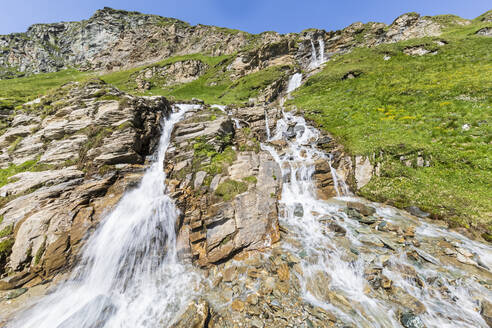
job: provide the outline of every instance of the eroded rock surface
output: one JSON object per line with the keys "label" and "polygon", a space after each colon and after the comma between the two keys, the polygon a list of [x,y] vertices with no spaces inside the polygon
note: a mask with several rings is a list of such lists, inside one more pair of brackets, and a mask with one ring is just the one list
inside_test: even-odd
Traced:
{"label": "eroded rock surface", "polygon": [[265,249],[279,240],[277,202],[277,196],[280,190],[279,168],[269,153],[261,149],[259,141],[265,139],[265,116],[263,108],[246,108],[234,110],[232,116],[240,122],[239,127],[235,125],[231,116],[217,109],[203,110],[189,114],[185,120],[177,124],[167,166],[170,190],[183,214],[179,226],[180,230],[178,244],[183,257],[190,257],[200,265],[205,266],[226,260],[241,251]]}
{"label": "eroded rock surface", "polygon": [[94,228],[104,213],[110,210],[126,189],[139,180],[147,156],[152,153],[159,134],[161,118],[171,110],[168,101],[161,97],[151,98],[140,98],[127,95],[95,79],[82,84],[69,84],[36,104],[24,106],[13,118],[11,126],[0,138],[1,145],[0,166],[18,168],[21,172],[8,178],[8,183],[0,188],[0,227],[2,247],[0,274],[0,289],[8,289],[43,281],[72,262],[88,230]]}

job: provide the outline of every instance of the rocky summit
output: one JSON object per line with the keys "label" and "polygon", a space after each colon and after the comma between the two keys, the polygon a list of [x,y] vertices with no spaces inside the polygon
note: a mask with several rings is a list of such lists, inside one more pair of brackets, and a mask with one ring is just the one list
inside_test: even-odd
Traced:
{"label": "rocky summit", "polygon": [[402,14],[391,24],[358,22],[338,31],[309,30],[284,35],[274,32],[255,34],[220,27],[189,24],[176,19],[104,8],[85,21],[32,25],[27,32],[0,36],[0,325],[7,327],[210,327],[492,327],[492,245],[490,104],[492,15],[490,11],[472,20],[449,15],[429,17],[413,13]]}

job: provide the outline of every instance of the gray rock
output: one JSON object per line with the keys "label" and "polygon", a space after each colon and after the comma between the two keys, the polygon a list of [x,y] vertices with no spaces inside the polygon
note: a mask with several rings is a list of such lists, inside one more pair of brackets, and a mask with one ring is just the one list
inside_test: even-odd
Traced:
{"label": "gray rock", "polygon": [[301,203],[296,203],[295,205],[294,212],[294,216],[298,217],[302,217],[304,216],[304,212],[303,207]]}
{"label": "gray rock", "polygon": [[202,185],[204,180],[207,175],[207,172],[201,171],[200,171],[196,173],[195,178],[194,185],[194,189],[199,189]]}
{"label": "gray rock", "polygon": [[348,202],[347,205],[348,208],[354,210],[358,211],[361,214],[365,216],[367,216],[374,215],[376,212],[375,208],[371,206],[366,205],[362,203],[356,202]]}
{"label": "gray rock", "polygon": [[211,182],[210,186],[210,190],[213,191],[215,191],[217,188],[219,184],[220,180],[222,176],[221,174],[216,174],[218,175],[215,175]]}
{"label": "gray rock", "polygon": [[420,318],[413,313],[411,312],[405,312],[400,315],[400,321],[405,328],[425,328],[425,326]]}
{"label": "gray rock", "polygon": [[406,208],[405,209],[413,215],[419,217],[426,218],[430,216],[430,213],[429,213],[422,211],[419,207],[415,206],[411,206]]}

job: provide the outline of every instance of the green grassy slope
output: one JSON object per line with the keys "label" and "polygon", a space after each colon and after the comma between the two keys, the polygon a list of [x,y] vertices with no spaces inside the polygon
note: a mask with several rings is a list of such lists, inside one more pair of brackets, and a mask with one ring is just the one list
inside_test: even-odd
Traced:
{"label": "green grassy slope", "polygon": [[[360,191],[362,195],[378,201],[390,201],[398,206],[417,205],[439,217],[444,217],[463,226],[480,226],[492,231],[492,75],[492,38],[474,34],[481,28],[492,24],[475,21],[466,27],[451,26],[441,37],[419,39],[376,47],[371,49],[359,48],[348,54],[339,56],[328,62],[322,72],[310,78],[294,95],[295,99],[289,103],[305,110],[306,116],[316,122],[344,145],[347,152],[354,155],[376,155],[376,160],[382,164],[381,176],[373,178],[369,184]],[[435,53],[422,56],[410,56],[402,51],[409,46],[422,46]],[[420,167],[415,164],[419,155],[430,162],[430,167]],[[405,166],[400,159],[400,155],[411,161],[411,167]],[[356,78],[342,79],[349,72],[355,72]],[[383,60],[384,56],[391,56],[390,60]],[[447,43],[440,46],[438,41]]]}
{"label": "green grassy slope", "polygon": [[[199,98],[210,104],[243,104],[247,102],[249,98],[253,98],[257,96],[260,90],[264,89],[268,85],[285,76],[287,67],[277,66],[261,70],[243,77],[237,80],[233,81],[227,69],[227,67],[235,56],[224,56],[212,57],[200,54],[191,54],[193,55],[176,56],[155,64],[123,71],[111,73],[101,76],[104,81],[114,85],[122,90],[135,94],[148,95],[159,95],[178,100],[190,100],[193,98]],[[138,92],[135,80],[136,74],[148,67],[157,66],[163,67],[172,63],[191,59],[199,60],[208,65],[207,71],[195,81],[171,86],[163,86],[163,82],[155,78],[149,80],[152,86],[149,90],[142,92]]]}
{"label": "green grassy slope", "polygon": [[71,81],[77,81],[82,80],[90,76],[90,73],[83,73],[73,69],[68,69],[59,72],[51,73],[39,74],[27,77],[0,80],[0,109],[5,108],[13,108],[26,102],[34,99],[45,94],[49,91]]}

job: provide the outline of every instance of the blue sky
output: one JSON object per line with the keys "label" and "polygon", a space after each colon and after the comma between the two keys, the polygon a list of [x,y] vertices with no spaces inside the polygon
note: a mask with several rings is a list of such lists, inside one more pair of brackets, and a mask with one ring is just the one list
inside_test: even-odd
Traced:
{"label": "blue sky", "polygon": [[424,15],[455,14],[465,18],[473,18],[492,8],[491,0],[342,0],[181,0],[18,0],[0,0],[1,5],[0,20],[0,34],[25,31],[31,24],[79,20],[89,18],[97,9],[107,6],[119,9],[132,10],[169,17],[174,17],[195,24],[199,23],[229,27],[256,33],[268,30],[274,30],[282,33],[295,32],[311,27],[333,30],[342,28],[356,21],[366,22],[371,21],[390,23],[400,14],[414,10]]}

